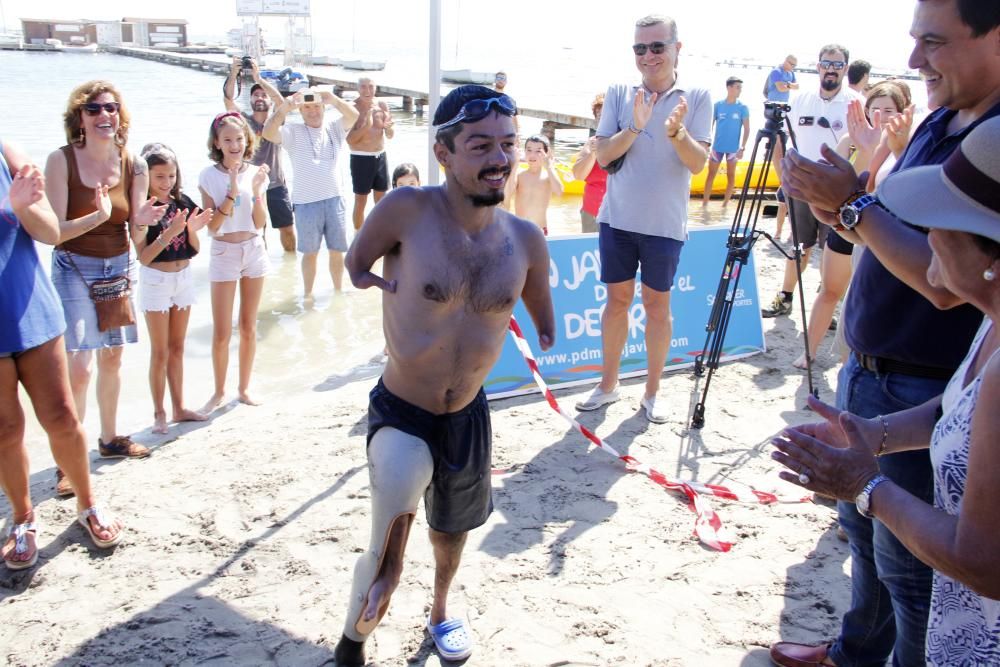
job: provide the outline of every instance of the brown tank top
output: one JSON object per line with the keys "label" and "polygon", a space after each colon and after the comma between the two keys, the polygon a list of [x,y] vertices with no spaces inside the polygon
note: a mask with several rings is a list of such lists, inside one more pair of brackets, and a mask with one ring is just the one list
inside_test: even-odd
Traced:
{"label": "brown tank top", "polygon": [[[109,219],[86,233],[62,243],[56,247],[81,255],[104,258],[109,258],[125,253],[129,248],[127,224],[130,214],[130,196],[132,180],[132,160],[127,151],[121,150],[121,165],[119,183],[109,190],[113,210]],[[73,220],[88,215],[96,210],[94,203],[94,189],[83,184],[80,177],[73,146],[64,146],[60,149],[66,158],[68,177],[68,191],[66,219]]]}

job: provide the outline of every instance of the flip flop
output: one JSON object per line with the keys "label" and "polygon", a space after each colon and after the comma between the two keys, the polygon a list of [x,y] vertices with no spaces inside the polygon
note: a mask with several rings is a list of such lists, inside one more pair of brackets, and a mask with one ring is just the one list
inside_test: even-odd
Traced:
{"label": "flip flop", "polygon": [[15,542],[14,549],[7,554],[23,554],[27,552],[28,548],[26,533],[30,531],[35,533],[36,539],[35,550],[31,558],[26,561],[12,561],[5,558],[4,562],[7,568],[11,570],[23,570],[33,567],[37,562],[39,554],[37,546],[37,537],[38,531],[36,522],[25,522],[27,523],[15,524],[11,529],[9,535],[15,537]]}
{"label": "flip flop", "polygon": [[427,629],[433,640],[440,656],[447,660],[454,661],[463,660],[471,655],[473,647],[473,637],[464,619],[447,619],[436,625],[432,625],[428,617],[427,624]]}
{"label": "flip flop", "polygon": [[102,549],[106,549],[114,546],[120,543],[124,536],[124,528],[120,529],[116,535],[109,540],[103,540],[99,538],[88,520],[89,516],[94,516],[99,526],[109,526],[113,521],[114,517],[108,515],[100,505],[96,505],[79,512],[77,521],[86,530],[97,547]]}

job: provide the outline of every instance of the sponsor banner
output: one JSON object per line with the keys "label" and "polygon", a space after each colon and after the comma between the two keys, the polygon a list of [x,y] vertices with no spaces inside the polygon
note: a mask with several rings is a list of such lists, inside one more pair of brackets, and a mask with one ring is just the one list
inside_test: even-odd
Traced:
{"label": "sponsor banner", "polygon": [[[550,258],[550,283],[556,318],[556,345],[545,353],[537,348],[537,332],[522,302],[518,303],[513,313],[535,353],[540,373],[547,384],[554,388],[595,382],[600,376],[602,363],[601,314],[607,299],[606,286],[600,282],[600,261],[596,233],[548,239]],[[703,348],[707,335],[706,328],[726,257],[729,226],[693,228],[684,247],[671,294],[673,329],[666,370],[690,367]],[[725,361],[766,351],[758,301],[755,266],[752,253],[740,279],[721,357]],[[539,391],[513,340],[508,339],[497,362],[484,383],[488,398],[500,398]],[[637,279],[635,296],[628,315],[628,335],[621,359],[620,378],[639,376],[646,374],[645,312],[641,299],[641,281]]]}

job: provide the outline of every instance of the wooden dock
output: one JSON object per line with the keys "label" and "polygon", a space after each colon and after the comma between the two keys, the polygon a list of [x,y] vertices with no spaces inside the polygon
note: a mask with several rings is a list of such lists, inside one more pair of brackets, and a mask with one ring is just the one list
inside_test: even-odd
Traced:
{"label": "wooden dock", "polygon": [[[110,53],[149,60],[216,73],[225,77],[229,73],[231,58],[214,54],[191,54],[151,49],[111,46],[103,46],[104,50]],[[554,139],[554,130],[568,128],[596,128],[596,121],[591,116],[581,116],[548,110],[520,107],[520,115],[541,119],[543,123],[543,133]],[[348,79],[346,73],[336,76],[325,67],[317,66],[296,66],[295,69],[307,77],[310,85],[330,85],[339,96],[344,90],[357,90],[357,80],[363,73]],[[428,93],[424,90],[416,90],[378,81],[376,95],[402,98],[404,110],[422,114],[428,102]],[[443,83],[446,88],[454,87]]]}

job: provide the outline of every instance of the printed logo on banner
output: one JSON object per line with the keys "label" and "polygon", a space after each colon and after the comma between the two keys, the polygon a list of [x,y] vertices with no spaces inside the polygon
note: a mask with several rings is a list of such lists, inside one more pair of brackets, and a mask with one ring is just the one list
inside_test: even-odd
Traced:
{"label": "printed logo on banner", "polygon": [[[607,288],[600,281],[600,257],[595,234],[548,239],[550,258],[550,284],[556,316],[556,345],[546,353],[537,349],[537,333],[522,303],[517,304],[513,314],[522,325],[526,339],[535,350],[539,371],[552,388],[592,382],[599,378],[602,364],[601,315],[607,299]],[[692,366],[706,339],[705,326],[710,316],[726,255],[726,242],[730,228],[721,226],[691,230],[690,238],[685,244],[671,294],[673,331],[667,363],[668,370]],[[757,298],[756,274],[752,256],[733,299],[734,305],[721,360],[747,356],[765,351],[763,329]],[[514,343],[508,339],[497,362],[484,383],[488,397],[496,398],[538,391]],[[645,311],[641,299],[641,280],[637,280],[635,295],[628,314],[628,336],[621,360],[620,377],[630,377],[645,374],[647,365],[645,342]]]}

